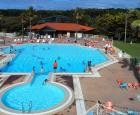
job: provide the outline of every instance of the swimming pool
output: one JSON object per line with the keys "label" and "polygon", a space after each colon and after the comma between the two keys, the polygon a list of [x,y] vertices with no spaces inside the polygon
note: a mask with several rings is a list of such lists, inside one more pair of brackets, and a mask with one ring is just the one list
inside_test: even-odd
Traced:
{"label": "swimming pool", "polygon": [[[84,72],[87,67],[87,63],[90,59],[91,60],[93,65],[99,64],[104,62],[108,60],[106,56],[101,52],[97,49],[78,46],[73,45],[51,44],[52,45],[44,44],[23,44],[25,45],[15,46],[9,49],[9,47],[3,50],[7,53],[11,52],[15,52],[17,56],[16,55],[15,59],[6,66],[0,70],[2,72],[31,72],[34,65],[35,69],[35,75],[31,83],[26,84],[18,86],[15,87],[7,91],[3,96],[1,100],[6,106],[15,110],[23,111],[23,107],[26,112],[30,107],[31,104],[32,106],[31,110],[34,111],[46,110],[51,108],[52,107],[57,105],[63,101],[64,101],[65,93],[63,89],[63,88],[58,87],[49,83],[45,84],[46,85],[43,84],[45,79],[46,79],[49,72],[53,72],[53,64],[55,60],[56,60],[58,64],[58,69],[55,71],[60,72]],[[42,65],[44,69],[44,73],[41,73],[41,67]],[[60,70],[61,66],[64,70],[65,71]]]}
{"label": "swimming pool", "polygon": [[[40,84],[41,83],[34,83],[39,81],[37,80],[40,78],[37,78],[35,82],[33,83],[35,84],[26,84],[17,86],[9,90],[4,94],[2,98],[2,102],[8,107],[16,110],[25,111],[30,111],[31,108],[31,111],[37,111],[49,109],[54,106],[63,101],[64,99],[64,93],[63,89],[60,88],[56,86],[51,84],[52,83],[48,83],[44,85]],[[43,77],[41,79],[47,76],[40,76],[37,77]]]}
{"label": "swimming pool", "polygon": [[[73,45],[63,45],[55,44],[49,45],[43,44],[35,45],[31,44],[27,44],[25,45],[17,46],[13,47],[13,50],[16,50],[16,54],[17,54],[16,58],[4,68],[0,70],[0,71],[5,72],[31,72],[34,65],[35,69],[35,72],[40,74],[41,64],[40,64],[42,61],[45,74],[48,74],[49,72],[53,72],[53,66],[52,66],[55,60],[57,61],[58,65],[58,67],[57,72],[61,72],[60,67],[62,67],[64,68],[66,72],[84,72],[87,67],[87,63],[90,59],[94,65],[99,64],[108,60],[106,56],[101,52],[97,49],[91,48],[82,47]],[[4,51],[8,53],[10,52],[10,48],[6,48]]]}

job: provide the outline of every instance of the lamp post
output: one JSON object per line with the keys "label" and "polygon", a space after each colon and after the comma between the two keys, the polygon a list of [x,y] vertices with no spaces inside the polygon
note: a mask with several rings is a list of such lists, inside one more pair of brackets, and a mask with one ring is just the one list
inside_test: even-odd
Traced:
{"label": "lamp post", "polygon": [[2,17],[0,15],[0,31],[2,28],[1,24],[2,26],[1,21]]}
{"label": "lamp post", "polygon": [[22,40],[24,37],[24,29],[23,22],[24,24],[23,20],[23,16],[22,18]]}
{"label": "lamp post", "polygon": [[29,19],[30,23],[30,29],[29,27],[30,31],[30,40],[31,38],[31,23],[32,25],[31,21],[32,19],[30,15]]}
{"label": "lamp post", "polygon": [[127,40],[127,19],[128,17],[126,13],[125,15],[125,33],[124,40],[125,44]]}
{"label": "lamp post", "polygon": [[6,42],[5,39],[6,35],[6,31],[3,31],[3,36],[4,46]]}

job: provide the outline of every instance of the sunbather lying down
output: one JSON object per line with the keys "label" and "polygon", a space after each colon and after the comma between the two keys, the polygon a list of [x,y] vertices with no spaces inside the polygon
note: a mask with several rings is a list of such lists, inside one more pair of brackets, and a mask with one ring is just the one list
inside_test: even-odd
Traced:
{"label": "sunbather lying down", "polygon": [[136,88],[140,87],[140,83],[131,83],[123,82],[123,80],[117,80],[117,84],[118,84],[120,88]]}

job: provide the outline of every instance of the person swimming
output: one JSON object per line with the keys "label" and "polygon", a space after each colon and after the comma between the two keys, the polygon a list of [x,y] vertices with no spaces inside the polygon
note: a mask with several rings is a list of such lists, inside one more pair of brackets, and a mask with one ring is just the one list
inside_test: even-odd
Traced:
{"label": "person swimming", "polygon": [[40,65],[43,65],[43,63],[44,62],[40,61]]}
{"label": "person swimming", "polygon": [[66,72],[66,68],[65,70],[63,67],[60,67],[60,72]]}
{"label": "person swimming", "polygon": [[57,59],[60,60],[61,58],[59,55]]}
{"label": "person swimming", "polygon": [[45,85],[48,81],[47,77],[43,82],[43,85]]}
{"label": "person swimming", "polygon": [[32,69],[32,73],[35,74],[35,67],[33,65]]}
{"label": "person swimming", "polygon": [[10,48],[10,53],[12,53],[12,50]]}
{"label": "person swimming", "polygon": [[58,66],[56,59],[53,64],[54,73],[55,71],[56,73],[56,70]]}
{"label": "person swimming", "polygon": [[84,60],[82,63],[84,66],[86,64]]}
{"label": "person swimming", "polygon": [[43,74],[44,73],[44,69],[42,65],[40,72]]}

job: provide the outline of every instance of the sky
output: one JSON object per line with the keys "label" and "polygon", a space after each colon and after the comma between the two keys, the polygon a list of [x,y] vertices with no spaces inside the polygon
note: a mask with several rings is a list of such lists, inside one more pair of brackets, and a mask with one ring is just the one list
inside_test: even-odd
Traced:
{"label": "sky", "polygon": [[36,9],[40,9],[53,10],[68,10],[73,9],[77,7],[84,8],[140,8],[140,0],[0,0],[0,9],[25,9],[31,6],[32,6]]}

